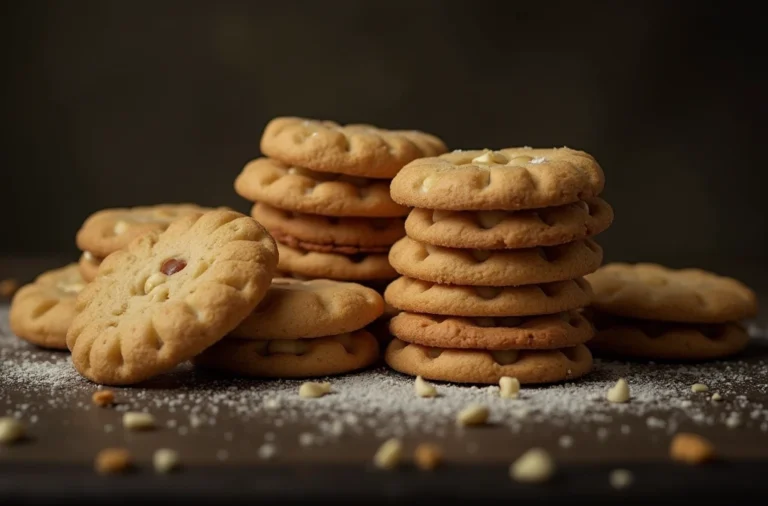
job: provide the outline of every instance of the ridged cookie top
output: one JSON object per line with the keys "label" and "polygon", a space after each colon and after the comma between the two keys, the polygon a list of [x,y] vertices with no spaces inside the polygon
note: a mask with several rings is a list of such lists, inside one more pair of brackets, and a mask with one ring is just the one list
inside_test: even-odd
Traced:
{"label": "ridged cookie top", "polygon": [[510,148],[494,151],[486,150],[464,151],[459,150],[436,157],[420,159],[410,163],[400,171],[391,183],[391,194],[394,201],[406,206],[433,209],[477,211],[482,210],[520,210],[562,205],[597,196],[604,189],[604,175],[600,166],[592,156],[584,152],[563,147],[550,149]]}
{"label": "ridged cookie top", "polygon": [[374,290],[358,284],[320,279],[304,281],[286,278],[275,278],[265,297],[250,316],[245,319],[231,334],[236,337],[255,339],[295,339],[320,337],[351,332],[363,328],[382,314],[384,305],[382,297]]}
{"label": "ridged cookie top", "polygon": [[235,328],[256,306],[267,291],[277,263],[277,245],[264,228],[251,218],[230,210],[215,210],[177,220],[163,233],[151,232],[136,239],[127,248],[109,255],[99,266],[99,276],[80,293],[77,300],[77,315],[67,334],[67,343],[77,372],[95,382],[105,384],[134,384],[169,370],[199,353]]}
{"label": "ridged cookie top", "polygon": [[278,117],[269,122],[264,131],[261,141],[261,151],[268,156],[289,163],[319,171],[340,173],[375,178],[391,179],[408,162],[421,157],[437,156],[447,151],[445,144],[437,136],[414,130],[389,130],[365,124],[340,125],[331,121],[323,121],[292,117]]}

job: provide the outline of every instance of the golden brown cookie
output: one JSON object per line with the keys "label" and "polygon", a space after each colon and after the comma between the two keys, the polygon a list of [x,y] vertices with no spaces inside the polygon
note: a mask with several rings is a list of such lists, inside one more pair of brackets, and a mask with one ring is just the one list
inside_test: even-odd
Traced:
{"label": "golden brown cookie", "polygon": [[384,304],[382,297],[375,291],[359,284],[320,279],[305,281],[283,278],[273,279],[268,292],[256,308],[231,334],[235,337],[257,339],[290,339],[313,338],[347,333],[361,329],[383,314]]}
{"label": "golden brown cookie", "polygon": [[313,171],[305,168],[293,167],[277,160],[266,158],[258,158],[248,163],[235,180],[235,191],[241,196],[249,200],[262,202],[281,209],[303,213],[343,217],[401,217],[408,214],[408,209],[392,201],[389,192],[389,182],[353,176]]}
{"label": "golden brown cookie", "polygon": [[360,330],[353,333],[305,340],[261,340],[226,338],[207,349],[193,360],[195,365],[245,376],[281,378],[292,378],[315,377],[347,373],[367,367],[374,363],[379,355],[379,343],[368,331]]}
{"label": "golden brown cookie", "polygon": [[511,250],[454,249],[422,244],[406,236],[393,245],[389,254],[389,260],[393,268],[402,275],[437,283],[480,286],[512,286],[553,282],[576,278],[595,271],[602,262],[602,248],[591,239],[556,246]]}
{"label": "golden brown cookie", "polygon": [[66,332],[75,315],[75,301],[78,293],[85,287],[86,283],[82,278],[77,263],[42,273],[31,283],[20,288],[12,300],[9,313],[10,328],[17,336],[41,347],[66,350]]}
{"label": "golden brown cookie", "polygon": [[701,361],[729,357],[742,351],[749,344],[749,336],[743,327],[736,323],[700,324],[665,322],[624,318],[599,313],[594,316],[594,322],[597,329],[595,337],[587,344],[591,349],[602,354],[625,358],[636,358],[654,360]]}
{"label": "golden brown cookie", "polygon": [[76,238],[77,246],[83,251],[89,252],[95,257],[103,258],[113,252],[126,246],[135,238],[149,231],[163,232],[174,220],[185,216],[198,214],[209,209],[192,204],[184,203],[180,204],[165,204],[153,206],[144,206],[129,208],[122,208],[104,209],[93,214],[87,218],[77,233]]}
{"label": "golden brown cookie", "polygon": [[364,124],[352,124],[343,126],[331,121],[323,121],[292,117],[278,117],[269,122],[264,131],[261,141],[261,151],[266,155],[285,162],[319,171],[377,178],[391,179],[407,163],[418,158],[438,155],[447,152],[445,144],[435,136],[415,130],[388,130]]}
{"label": "golden brown cookie", "polygon": [[542,208],[534,210],[506,211],[453,211],[422,209],[413,209],[406,221],[405,225],[408,236],[422,243],[455,248],[510,249],[558,245],[597,235],[607,229],[613,221],[613,209],[601,198],[593,198],[556,207]]}
{"label": "golden brown cookie", "polygon": [[89,282],[95,278],[98,272],[98,269],[103,259],[95,256],[87,251],[82,253],[78,264],[80,273],[84,281]]}
{"label": "golden brown cookie", "polygon": [[633,318],[695,323],[721,323],[753,317],[757,314],[757,299],[755,293],[745,285],[737,280],[698,269],[687,269],[675,270],[660,265],[648,263],[629,264],[625,263],[612,263],[604,266],[587,277],[594,289],[594,307],[605,312]]}
{"label": "golden brown cookie", "polygon": [[434,348],[405,342],[395,338],[388,344],[385,356],[386,363],[395,370],[408,375],[417,376],[432,380],[463,383],[497,384],[502,376],[516,377],[521,384],[553,383],[577,378],[590,372],[592,368],[592,357],[587,347],[583,345],[554,350],[509,350],[492,352],[487,350]]}
{"label": "golden brown cookie", "polygon": [[389,329],[392,334],[404,341],[429,346],[448,348],[472,348],[496,350],[517,349],[550,349],[568,347],[584,343],[593,337],[594,330],[590,322],[577,310],[550,315],[515,317],[459,317],[401,312],[390,320]]}
{"label": "golden brown cookie", "polygon": [[437,157],[420,159],[410,163],[400,171],[391,183],[391,194],[394,201],[406,206],[429,209],[440,209],[462,211],[495,210],[516,210],[558,206],[598,196],[604,188],[604,175],[600,166],[592,156],[584,152],[566,148],[544,149],[511,148],[498,151],[456,151]]}
{"label": "golden brown cookie", "polygon": [[403,218],[375,218],[331,217],[298,213],[279,209],[260,202],[254,205],[250,214],[264,226],[277,241],[296,248],[325,252],[336,252],[345,254],[387,252],[392,244],[405,235]]}
{"label": "golden brown cookie", "polygon": [[278,243],[279,255],[279,269],[286,272],[290,272],[294,278],[323,278],[346,281],[363,281],[386,280],[396,278],[397,274],[390,265],[386,254],[369,254],[347,255],[332,253],[315,252],[294,248]]}
{"label": "golden brown cookie", "polygon": [[274,241],[264,228],[251,218],[230,210],[215,210],[202,214],[188,216],[176,221],[163,233],[151,232],[136,239],[126,248],[109,255],[101,264],[98,277],[78,295],[76,307],[78,312],[67,334],[67,342],[75,367],[80,374],[97,383],[116,385],[137,383],[169,370],[196,355],[234,329],[257,306],[269,287],[277,262],[277,250]]}

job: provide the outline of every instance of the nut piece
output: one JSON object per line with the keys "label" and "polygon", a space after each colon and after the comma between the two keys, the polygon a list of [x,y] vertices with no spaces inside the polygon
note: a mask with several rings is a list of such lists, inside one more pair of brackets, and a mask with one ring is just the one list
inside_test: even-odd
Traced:
{"label": "nut piece", "polygon": [[15,418],[9,417],[0,417],[0,444],[11,444],[20,440],[24,437],[26,432],[24,424]]}
{"label": "nut piece", "polygon": [[95,460],[95,470],[100,474],[114,474],[122,472],[130,468],[132,464],[132,458],[130,452],[123,448],[107,448],[98,453]]}
{"label": "nut piece", "polygon": [[18,281],[12,278],[0,281],[0,297],[9,298],[14,295],[20,286]]}
{"label": "nut piece", "polygon": [[715,455],[715,450],[713,445],[706,439],[696,434],[690,433],[678,433],[672,440],[670,448],[670,455],[673,460],[684,463],[694,465],[701,464],[714,459]]}
{"label": "nut piece", "polygon": [[167,473],[178,468],[180,460],[177,452],[173,450],[164,448],[155,451],[153,458],[153,467],[157,473]]}
{"label": "nut piece", "polygon": [[489,410],[486,406],[478,404],[471,404],[457,414],[457,422],[459,425],[468,426],[482,425],[486,423],[489,417]]}
{"label": "nut piece", "polygon": [[625,488],[631,485],[634,479],[633,474],[629,471],[625,469],[616,469],[610,472],[609,478],[609,482],[612,487],[617,490]]}
{"label": "nut piece", "polygon": [[433,470],[443,461],[443,453],[439,446],[429,443],[420,443],[414,451],[414,460],[417,467],[423,470]]}
{"label": "nut piece", "polygon": [[424,380],[421,376],[417,376],[415,380],[414,386],[416,395],[420,397],[434,397],[437,395],[437,391],[434,385]]}
{"label": "nut piece", "polygon": [[140,430],[149,430],[155,428],[155,419],[151,414],[143,412],[126,412],[123,416],[123,425],[126,429],[139,431]]}
{"label": "nut piece", "polygon": [[500,397],[505,398],[511,398],[515,399],[519,397],[520,385],[519,379],[507,376],[502,376],[499,381],[500,393]]}
{"label": "nut piece", "polygon": [[300,387],[299,392],[299,396],[303,398],[318,398],[323,396],[329,393],[331,389],[331,386],[329,382],[304,382]]}
{"label": "nut piece", "polygon": [[110,390],[99,390],[94,392],[92,396],[92,400],[93,404],[101,407],[105,407],[114,404],[114,392]]}
{"label": "nut piece", "polygon": [[707,385],[699,383],[698,383],[691,385],[691,391],[695,393],[707,392],[709,389]]}
{"label": "nut piece", "polygon": [[620,378],[615,385],[615,386],[608,390],[606,397],[607,400],[612,403],[624,403],[630,401],[630,393],[628,385],[626,381],[622,378]]}
{"label": "nut piece", "polygon": [[379,448],[374,456],[374,465],[381,469],[391,470],[398,466],[402,457],[403,449],[401,441],[395,438],[392,438],[383,443]]}
{"label": "nut piece", "polygon": [[540,448],[532,448],[525,453],[514,462],[510,468],[510,475],[515,481],[527,483],[542,483],[548,481],[554,475],[555,469],[554,461],[546,451]]}

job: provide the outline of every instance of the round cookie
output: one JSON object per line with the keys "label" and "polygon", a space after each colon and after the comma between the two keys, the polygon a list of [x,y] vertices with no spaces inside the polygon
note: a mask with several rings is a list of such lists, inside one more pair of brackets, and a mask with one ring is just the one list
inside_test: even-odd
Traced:
{"label": "round cookie", "polygon": [[252,219],[234,211],[221,209],[176,220],[164,233],[151,232],[135,239],[129,246],[110,255],[101,263],[98,276],[78,295],[76,307],[78,312],[67,334],[67,344],[72,353],[73,364],[80,374],[96,383],[114,385],[135,384],[169,370],[196,355],[234,329],[257,306],[269,287],[277,262],[276,245],[265,229]]}
{"label": "round cookie", "polygon": [[278,242],[297,248],[314,251],[331,252],[346,254],[387,252],[392,244],[405,235],[403,218],[374,218],[334,217],[297,213],[272,207],[258,201],[251,210],[251,216],[262,224]]}
{"label": "round cookie", "polygon": [[610,205],[600,198],[593,198],[556,207],[542,208],[534,210],[506,211],[451,211],[414,208],[404,224],[408,236],[422,243],[455,248],[511,249],[557,245],[587,238],[605,231],[612,223],[614,214]]}
{"label": "round cookie", "polygon": [[248,163],[235,180],[235,190],[240,196],[249,200],[263,202],[281,209],[303,213],[343,217],[402,217],[408,214],[408,208],[395,203],[390,197],[388,181],[381,181],[340,174],[318,172],[299,167],[293,167],[277,160],[266,158],[258,158]]}
{"label": "round cookie", "polygon": [[99,267],[103,259],[96,257],[88,251],[82,253],[78,263],[80,273],[84,281],[89,282],[93,280],[97,276]]}
{"label": "round cookie", "polygon": [[413,376],[421,376],[426,379],[460,383],[497,384],[502,376],[516,377],[521,384],[531,384],[552,383],[574,379],[589,373],[592,368],[592,356],[587,347],[583,345],[554,350],[516,350],[496,351],[434,348],[405,342],[394,338],[387,347],[385,354],[385,362],[396,371]]}
{"label": "round cookie", "polygon": [[420,159],[410,163],[400,171],[391,183],[391,194],[394,201],[402,205],[419,208],[464,211],[493,210],[516,210],[558,206],[598,196],[604,188],[604,174],[596,160],[588,153],[563,147],[551,149],[511,148],[499,150],[456,151],[437,157]]}
{"label": "round cookie", "polygon": [[447,151],[445,144],[435,136],[415,130],[389,130],[363,124],[351,124],[343,126],[331,121],[323,121],[292,117],[278,117],[269,122],[263,133],[260,148],[265,155],[289,163],[319,171],[377,178],[391,179],[407,163],[417,158],[436,156]]}
{"label": "round cookie", "polygon": [[12,300],[9,313],[9,322],[12,332],[21,338],[36,345],[46,348],[67,350],[66,337],[67,331],[75,315],[75,301],[78,293],[85,287],[86,283],[82,278],[77,264],[73,263],[41,274],[31,283],[20,288]]}
{"label": "round cookie", "polygon": [[103,258],[115,251],[123,248],[138,236],[151,231],[162,232],[175,220],[185,216],[196,215],[209,209],[192,204],[165,204],[153,206],[144,206],[129,208],[122,208],[104,209],[93,214],[86,219],[77,233],[76,238],[76,243],[79,249],[85,252],[89,252],[95,257]]}
{"label": "round cookie", "polygon": [[383,298],[374,290],[356,283],[348,283],[322,279],[304,281],[284,278],[273,279],[268,292],[251,315],[245,318],[231,334],[235,337],[254,339],[290,339],[313,338],[347,333],[361,329],[382,315],[384,310]]}
{"label": "round cookie", "polygon": [[194,364],[198,366],[252,377],[295,378],[317,377],[347,373],[367,367],[374,363],[379,357],[379,344],[375,337],[365,330],[360,330],[353,333],[305,340],[260,340],[225,338],[194,358]]}
{"label": "round cookie", "polygon": [[475,317],[471,318],[402,312],[390,319],[389,329],[391,334],[404,341],[428,346],[448,348],[503,350],[512,349],[551,349],[569,347],[584,343],[593,337],[594,330],[590,322],[577,310],[550,315],[519,317]]}
{"label": "round cookie", "polygon": [[344,255],[333,253],[314,252],[295,248],[278,243],[279,257],[279,270],[286,272],[290,272],[294,278],[302,279],[324,278],[345,281],[368,281],[394,279],[398,275],[390,265],[386,254],[374,254]]}
{"label": "round cookie", "polygon": [[591,239],[554,246],[513,250],[456,249],[422,244],[406,236],[393,245],[389,253],[389,260],[393,268],[402,275],[431,282],[475,286],[512,286],[553,282],[581,277],[596,270],[601,264],[603,255],[601,247]]}
{"label": "round cookie", "polygon": [[622,263],[606,264],[587,278],[593,286],[594,294],[593,307],[605,312],[632,318],[694,323],[721,323],[753,317],[757,314],[757,299],[755,293],[744,284],[734,279],[717,275],[700,269],[687,269],[675,270],[657,264],[645,263],[632,264]]}
{"label": "round cookie", "polygon": [[483,316],[494,317],[551,314],[588,306],[591,300],[591,288],[583,278],[550,283],[504,287],[472,286],[438,284],[403,276],[390,283],[384,294],[386,301],[398,309],[412,312],[461,316]]}

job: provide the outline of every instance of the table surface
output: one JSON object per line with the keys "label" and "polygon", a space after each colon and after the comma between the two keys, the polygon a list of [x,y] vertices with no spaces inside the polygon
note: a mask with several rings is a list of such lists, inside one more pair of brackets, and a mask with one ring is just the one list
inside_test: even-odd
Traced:
{"label": "table surface", "polygon": [[[8,328],[7,305],[0,305],[0,416],[17,416],[26,423],[31,437],[18,445],[0,446],[0,501],[73,498],[82,503],[150,497],[226,503],[253,499],[303,503],[327,499],[374,502],[416,502],[426,499],[538,499],[572,503],[574,498],[606,498],[632,502],[653,499],[730,497],[768,489],[768,428],[768,313],[747,324],[753,339],[746,352],[729,360],[697,364],[641,363],[596,360],[595,369],[587,378],[566,384],[524,388],[519,400],[500,399],[497,387],[438,384],[438,398],[420,399],[413,394],[413,380],[379,365],[361,373],[329,378],[334,391],[326,397],[310,400],[298,398],[299,381],[239,380],[194,369],[188,364],[138,387],[115,389],[119,403],[115,408],[98,408],[89,401],[97,386],[77,375],[66,352],[44,351],[19,340]],[[517,484],[508,477],[508,465],[530,447],[544,447],[558,463],[558,476],[549,484],[536,486]],[[667,451],[673,434],[689,430],[709,438],[717,448],[720,461],[700,468],[671,463]],[[128,448],[136,458],[137,468],[126,476],[100,477],[92,471],[93,458],[100,449],[117,446]],[[378,446],[389,437],[402,438],[408,459],[400,469],[387,472],[374,469],[370,461]],[[445,466],[432,472],[419,471],[409,462],[412,450],[421,442],[437,443],[445,452]],[[485,403],[491,410],[490,425],[463,429],[455,424],[456,413],[472,402]],[[152,472],[151,456],[158,447],[178,450],[184,467],[171,475],[159,476]],[[123,430],[120,419],[126,410],[147,410],[158,419],[158,430],[138,433]],[[628,379],[633,400],[620,406],[606,402],[605,393],[620,376]],[[615,468],[630,469],[634,475],[634,484],[620,492],[611,488],[608,475]],[[699,382],[709,385],[709,393],[692,393],[691,384]],[[721,402],[709,400],[713,391],[722,394]]]}

